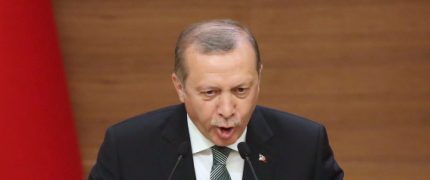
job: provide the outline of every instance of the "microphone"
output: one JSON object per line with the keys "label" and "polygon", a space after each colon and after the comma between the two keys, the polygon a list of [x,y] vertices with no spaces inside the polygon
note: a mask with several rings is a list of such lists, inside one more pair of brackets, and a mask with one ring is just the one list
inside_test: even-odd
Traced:
{"label": "microphone", "polygon": [[188,151],[189,149],[189,142],[187,141],[185,141],[181,143],[177,151],[178,157],[176,162],[169,176],[168,180],[171,180],[172,177],[175,172],[177,167],[184,157]]}
{"label": "microphone", "polygon": [[255,180],[258,180],[258,178],[253,167],[251,162],[249,156],[251,153],[251,151],[248,145],[244,142],[240,142],[238,145],[238,149],[241,157],[246,161],[249,166],[249,169],[250,167],[252,173]]}

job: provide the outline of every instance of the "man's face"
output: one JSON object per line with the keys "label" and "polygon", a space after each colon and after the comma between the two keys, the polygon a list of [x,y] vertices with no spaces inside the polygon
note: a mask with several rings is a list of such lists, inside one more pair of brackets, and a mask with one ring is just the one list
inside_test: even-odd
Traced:
{"label": "man's face", "polygon": [[222,146],[226,146],[232,144],[240,137],[247,125],[255,108],[257,102],[259,91],[259,75],[255,69],[256,65],[255,55],[251,46],[247,41],[241,41],[235,49],[229,52],[225,53],[201,54],[192,46],[185,51],[186,66],[188,71],[188,77],[183,85],[175,74],[171,75],[178,94],[181,101],[185,103],[187,112],[194,123],[203,135],[217,145]]}

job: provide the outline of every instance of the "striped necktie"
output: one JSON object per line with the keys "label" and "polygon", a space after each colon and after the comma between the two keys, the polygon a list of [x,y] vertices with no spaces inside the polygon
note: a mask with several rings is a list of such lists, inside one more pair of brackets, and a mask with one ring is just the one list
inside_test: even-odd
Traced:
{"label": "striped necktie", "polygon": [[210,180],[231,180],[231,179],[226,167],[226,162],[229,155],[231,151],[231,149],[226,147],[216,146],[214,146],[210,149],[212,150],[213,158],[213,163],[210,176]]}

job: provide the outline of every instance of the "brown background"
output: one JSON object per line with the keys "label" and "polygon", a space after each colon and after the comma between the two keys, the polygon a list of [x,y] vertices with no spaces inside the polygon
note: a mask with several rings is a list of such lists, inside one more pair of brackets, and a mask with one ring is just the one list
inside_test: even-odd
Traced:
{"label": "brown background", "polygon": [[369,179],[430,179],[430,0],[336,0],[232,1],[226,0],[204,1],[110,0],[54,0],[53,4],[67,73],[86,176],[94,162],[106,128],[129,117],[154,109],[178,102],[169,78],[172,68],[174,44],[179,32],[188,24],[201,20],[217,18],[231,18],[241,21],[252,29],[260,44],[264,66],[260,104],[295,113],[325,124],[328,129],[332,146],[338,161],[346,172],[346,179],[356,180]]}

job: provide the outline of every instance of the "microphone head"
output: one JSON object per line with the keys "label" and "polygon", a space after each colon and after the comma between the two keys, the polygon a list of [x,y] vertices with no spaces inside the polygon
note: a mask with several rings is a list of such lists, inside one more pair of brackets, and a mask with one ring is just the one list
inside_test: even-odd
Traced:
{"label": "microphone head", "polygon": [[189,149],[189,142],[187,141],[185,141],[180,144],[178,149],[177,152],[178,155],[185,156],[186,152],[187,153]]}
{"label": "microphone head", "polygon": [[248,145],[244,142],[240,142],[238,145],[238,149],[241,157],[244,159],[250,155],[251,153],[251,151]]}

